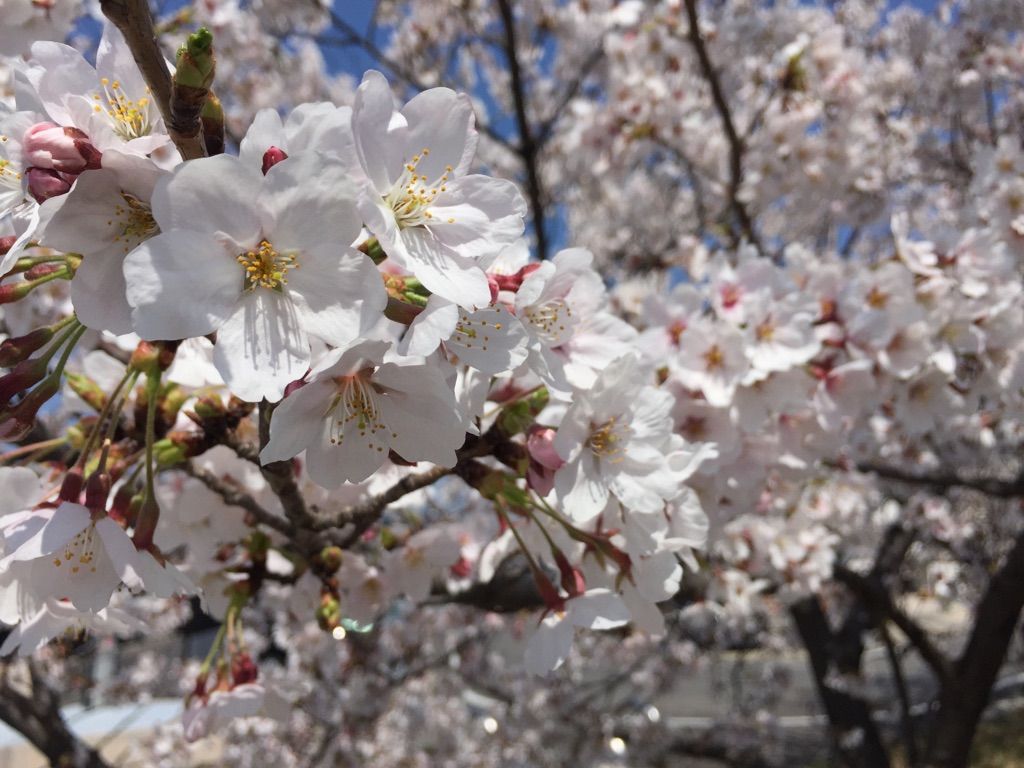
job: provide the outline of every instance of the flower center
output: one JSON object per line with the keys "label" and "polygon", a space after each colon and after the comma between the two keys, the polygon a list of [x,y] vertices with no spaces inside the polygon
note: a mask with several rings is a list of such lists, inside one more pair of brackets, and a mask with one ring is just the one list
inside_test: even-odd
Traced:
{"label": "flower center", "polygon": [[103,91],[92,94],[96,103],[93,108],[96,113],[105,113],[109,118],[116,133],[126,141],[149,135],[152,129],[153,119],[149,88],[145,88],[146,96],[136,100],[131,99],[124,91],[119,81],[102,78],[101,83]]}
{"label": "flower center", "polygon": [[627,425],[618,423],[618,417],[613,417],[598,426],[593,426],[587,444],[595,456],[613,462],[621,462],[624,457],[624,445],[631,429]]}
{"label": "flower center", "polygon": [[384,452],[384,445],[374,445],[373,439],[378,433],[387,430],[387,426],[382,422],[380,409],[373,386],[365,372],[361,372],[354,375],[336,378],[335,382],[338,386],[338,391],[331,404],[329,414],[331,420],[330,431],[330,441],[332,445],[342,445],[347,435],[357,432],[360,438],[370,437],[369,448]]}
{"label": "flower center", "polygon": [[123,249],[126,253],[145,240],[159,232],[159,228],[151,212],[149,205],[122,191],[121,196],[123,203],[116,204],[114,208],[114,218],[107,222],[109,226],[114,226],[117,233],[114,238],[114,243],[124,243]]}
{"label": "flower center", "polygon": [[55,567],[60,568],[65,564],[70,564],[68,569],[73,574],[78,574],[83,567],[87,567],[91,573],[96,573],[94,536],[95,532],[94,526],[90,523],[86,528],[78,533],[65,547],[63,554],[63,561],[59,553],[52,561]]}
{"label": "flower center", "polygon": [[[447,183],[453,169],[449,164],[438,180],[430,181],[427,176],[416,173],[419,165],[430,153],[429,148],[424,148],[419,155],[414,155],[411,161],[405,164],[402,174],[395,182],[390,191],[385,197],[385,201],[393,211],[397,222],[400,228],[423,226],[434,222],[433,215],[429,209],[434,203],[438,195],[447,190]],[[454,219],[449,218],[446,223],[454,223]]]}
{"label": "flower center", "polygon": [[703,355],[707,371],[716,370],[724,367],[725,356],[722,350],[717,344],[713,344]]}
{"label": "flower center", "polygon": [[564,300],[556,299],[532,306],[526,309],[524,313],[527,321],[532,325],[538,335],[552,346],[558,346],[566,342],[571,335],[572,322],[573,318],[571,307]]}
{"label": "flower center", "polygon": [[299,268],[299,264],[295,253],[279,253],[268,240],[263,239],[255,249],[239,254],[235,259],[245,268],[245,290],[252,290],[259,287],[280,291],[287,282],[286,275],[289,270]]}

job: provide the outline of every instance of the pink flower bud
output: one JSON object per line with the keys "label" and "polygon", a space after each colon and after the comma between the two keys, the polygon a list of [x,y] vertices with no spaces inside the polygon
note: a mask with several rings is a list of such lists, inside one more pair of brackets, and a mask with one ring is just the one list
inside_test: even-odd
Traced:
{"label": "pink flower bud", "polygon": [[550,428],[535,425],[530,429],[527,439],[527,451],[530,457],[530,461],[526,477],[528,485],[544,497],[552,490],[555,473],[565,463],[554,449],[553,442],[556,431]]}
{"label": "pink flower bud", "polygon": [[36,418],[39,410],[52,398],[59,392],[59,377],[51,377],[46,379],[15,406],[0,412],[0,439],[12,442],[20,440],[27,436],[35,426]]}
{"label": "pink flower bud", "polygon": [[284,160],[289,156],[281,149],[273,145],[264,153],[262,161],[262,171],[264,175],[275,165]]}
{"label": "pink flower bud", "polygon": [[6,255],[14,245],[17,240],[17,236],[6,236],[4,237],[0,237],[0,256]]}
{"label": "pink flower bud", "polygon": [[506,290],[512,292],[518,291],[524,279],[530,274],[535,271],[541,266],[539,262],[534,262],[524,266],[513,275],[489,275],[489,280],[492,285],[492,292],[493,294],[495,284],[499,290]]}
{"label": "pink flower bud", "polygon": [[50,198],[65,194],[70,190],[72,183],[55,170],[51,169],[31,167],[27,169],[26,174],[28,181],[28,191],[37,202],[41,203]]}
{"label": "pink flower bud", "polygon": [[59,172],[76,174],[88,169],[98,169],[101,163],[101,153],[91,142],[86,134],[77,128],[57,126],[51,123],[43,122],[31,126],[25,133],[23,143],[23,151],[27,164],[38,168],[55,170]]}

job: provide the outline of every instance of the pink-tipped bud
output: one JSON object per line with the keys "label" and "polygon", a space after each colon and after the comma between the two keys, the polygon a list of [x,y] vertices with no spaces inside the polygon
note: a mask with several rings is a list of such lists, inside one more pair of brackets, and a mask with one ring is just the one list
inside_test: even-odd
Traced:
{"label": "pink-tipped bud", "polygon": [[540,268],[541,264],[537,261],[524,266],[518,271],[511,275],[488,275],[489,280],[492,284],[492,294],[495,286],[500,290],[506,290],[512,292],[517,292],[525,278],[530,274]]}
{"label": "pink-tipped bud", "polygon": [[19,301],[29,294],[33,290],[35,286],[31,281],[19,281],[0,286],[0,304],[7,304]]}
{"label": "pink-tipped bud", "polygon": [[55,170],[35,167],[27,168],[26,175],[28,182],[28,191],[38,203],[42,204],[45,200],[65,194],[70,190],[72,183]]}
{"label": "pink-tipped bud", "polygon": [[31,281],[47,276],[66,269],[65,263],[41,263],[34,266],[27,270],[24,274],[25,279]]}
{"label": "pink-tipped bud", "polygon": [[46,379],[15,406],[0,412],[0,439],[13,442],[25,438],[34,428],[38,411],[59,392],[59,377],[51,377]]}
{"label": "pink-tipped bud", "polygon": [[264,175],[275,165],[288,158],[288,155],[281,149],[273,145],[264,153],[262,161],[262,171]]}
{"label": "pink-tipped bud", "polygon": [[0,408],[5,407],[13,397],[40,382],[48,373],[47,362],[41,358],[25,360],[18,364],[8,373],[0,378]]}
{"label": "pink-tipped bud", "polygon": [[529,431],[526,445],[530,460],[526,477],[528,485],[540,495],[545,496],[552,490],[556,471],[564,464],[564,460],[559,456],[553,445],[556,431],[550,428],[534,425]]}
{"label": "pink-tipped bud", "polygon": [[0,367],[9,368],[27,359],[32,354],[40,349],[52,340],[54,336],[54,331],[52,327],[44,327],[36,329],[25,335],[7,339],[0,344]]}
{"label": "pink-tipped bud", "polygon": [[0,256],[6,255],[14,245],[18,238],[14,235],[10,236],[0,237]]}
{"label": "pink-tipped bud", "polygon": [[80,130],[72,127],[62,127],[46,122],[41,122],[30,127],[25,133],[22,148],[27,165],[42,169],[51,169],[61,173],[77,174],[88,169],[98,169],[101,165],[101,153],[91,142],[86,134]]}

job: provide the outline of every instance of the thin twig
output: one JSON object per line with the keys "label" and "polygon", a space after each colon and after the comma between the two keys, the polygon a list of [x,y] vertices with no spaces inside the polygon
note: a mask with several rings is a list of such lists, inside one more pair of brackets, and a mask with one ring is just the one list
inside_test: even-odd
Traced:
{"label": "thin twig", "polygon": [[534,137],[527,112],[526,87],[522,73],[517,50],[517,37],[514,16],[510,0],[498,0],[498,6],[502,20],[504,35],[504,47],[508,63],[517,128],[519,136],[519,153],[525,168],[527,193],[532,217],[538,257],[542,260],[548,259],[548,247],[545,224],[544,198],[538,165],[539,145]]}
{"label": "thin twig", "polygon": [[187,474],[203,483],[209,489],[220,496],[225,503],[232,506],[237,506],[249,512],[257,521],[286,535],[290,535],[294,532],[292,523],[271,512],[258,503],[253,497],[238,488],[191,462],[187,462],[181,467]]}
{"label": "thin twig", "polygon": [[699,21],[696,4],[697,0],[685,0],[689,24],[689,40],[697,55],[702,73],[710,88],[713,102],[723,125],[730,151],[730,177],[728,185],[728,199],[744,238],[760,253],[765,253],[760,240],[755,230],[752,218],[739,196],[743,174],[742,165],[745,148],[743,140],[738,133],[717,73],[710,58],[705,41],[700,31]]}

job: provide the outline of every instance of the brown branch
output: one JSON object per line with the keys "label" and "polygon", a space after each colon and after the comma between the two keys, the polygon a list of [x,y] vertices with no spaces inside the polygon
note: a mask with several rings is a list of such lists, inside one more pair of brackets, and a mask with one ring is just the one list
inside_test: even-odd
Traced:
{"label": "brown branch", "polygon": [[999,671],[1004,662],[1024,605],[1024,533],[1020,533],[1000,569],[992,577],[976,611],[972,632],[966,647],[956,663],[954,681],[942,690],[939,709],[926,764],[938,768],[966,768],[978,723],[987,705]]}
{"label": "brown branch", "polygon": [[108,764],[97,751],[79,739],[68,727],[61,713],[59,694],[48,685],[34,665],[28,663],[29,681],[27,693],[12,685],[9,679],[10,665],[0,666],[0,719],[19,732],[41,752],[55,768],[110,768]]}
{"label": "brown branch", "polygon": [[790,611],[799,634],[807,651],[813,678],[829,721],[833,747],[842,764],[851,768],[887,768],[890,764],[887,753],[866,701],[850,692],[831,684],[831,668],[835,662],[837,637],[831,628],[819,598],[814,594],[795,603]]}
{"label": "brown branch", "polygon": [[[354,45],[362,49],[396,77],[418,91],[427,90],[430,86],[424,83],[400,63],[389,57],[370,39],[365,36],[332,9],[327,9],[333,26],[344,34],[345,40],[340,40],[329,37],[317,36],[313,38],[318,44],[336,46]],[[478,128],[492,140],[510,151],[518,153],[518,149],[507,139],[490,126],[478,122]],[[317,8],[322,7],[317,3]]]}
{"label": "brown branch", "polygon": [[101,11],[122,33],[159,109],[170,136],[185,160],[205,157],[205,152],[201,135],[185,136],[177,130],[172,108],[172,79],[154,29],[152,16],[146,0],[100,0]]}
{"label": "brown branch", "polygon": [[874,614],[895,624],[932,670],[942,685],[948,684],[952,677],[952,670],[949,660],[931,641],[924,630],[897,606],[877,576],[866,576],[857,573],[842,565],[836,565],[833,572],[834,579],[849,588],[865,605]]}
{"label": "brown branch", "polygon": [[209,489],[220,496],[226,504],[239,507],[250,513],[257,521],[286,535],[290,535],[295,531],[291,522],[272,513],[261,505],[251,496],[233,485],[210,472],[197,466],[192,462],[187,462],[181,467],[184,472],[203,483]]}
{"label": "brown branch", "polygon": [[[272,491],[280,501],[284,512],[296,536],[304,530],[311,530],[316,519],[309,512],[304,497],[295,479],[295,474],[292,461],[286,460],[259,465],[263,476]],[[264,399],[260,402],[258,410],[260,450],[268,444],[270,437],[270,424],[274,406]]]}
{"label": "brown branch", "polygon": [[542,260],[548,259],[548,247],[545,224],[543,192],[538,165],[539,144],[534,137],[527,112],[526,89],[517,52],[517,39],[514,14],[511,5],[511,0],[497,0],[503,26],[505,51],[508,62],[519,142],[518,152],[523,162],[527,179],[527,194],[532,216],[538,256]]}
{"label": "brown branch", "polygon": [[572,82],[564,91],[556,106],[547,117],[541,123],[535,135],[535,141],[538,147],[544,146],[549,139],[558,120],[567,106],[579,92],[588,76],[594,68],[604,57],[603,39],[584,61],[579,72]]}
{"label": "brown branch", "polygon": [[719,77],[710,58],[705,41],[700,31],[696,0],[685,0],[689,24],[689,40],[697,55],[702,73],[710,88],[713,102],[723,125],[730,151],[730,177],[728,187],[728,199],[743,236],[760,254],[765,252],[754,227],[753,220],[739,196],[743,175],[742,165],[745,145],[735,126],[730,108],[723,92]]}
{"label": "brown branch", "polygon": [[857,470],[866,473],[872,473],[883,479],[914,485],[926,486],[937,491],[944,491],[954,488],[963,488],[976,491],[995,498],[1013,498],[1024,497],[1024,472],[1015,478],[1005,480],[996,478],[974,478],[962,476],[953,471],[926,473],[915,473],[896,467],[865,462],[857,464]]}

